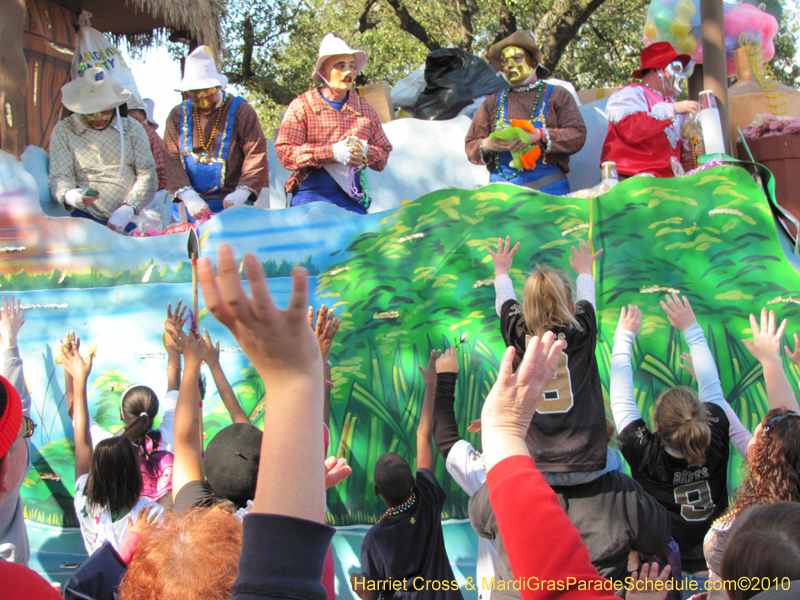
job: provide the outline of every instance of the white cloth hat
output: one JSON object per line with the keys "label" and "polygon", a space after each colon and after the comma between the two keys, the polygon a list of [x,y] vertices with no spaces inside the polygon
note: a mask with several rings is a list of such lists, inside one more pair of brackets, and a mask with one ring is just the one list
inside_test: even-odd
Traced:
{"label": "white cloth hat", "polygon": [[367,54],[363,51],[353,49],[341,38],[329,32],[323,39],[319,51],[319,56],[315,65],[315,69],[312,80],[322,83],[326,83],[320,71],[326,59],[332,56],[352,54],[355,58],[356,66],[356,75],[360,74],[367,62]]}
{"label": "white cloth hat", "polygon": [[216,63],[210,49],[206,45],[196,47],[185,60],[183,77],[180,83],[175,89],[175,91],[182,92],[206,89],[220,86],[224,88],[228,83],[228,78],[218,72]]}
{"label": "white cloth hat", "polygon": [[92,67],[84,72],[83,76],[62,86],[62,101],[65,107],[74,113],[83,114],[91,114],[116,108],[128,101],[132,93],[115,82],[110,74],[99,67]]}
{"label": "white cloth hat", "polygon": [[154,112],[155,104],[153,100],[145,97],[143,101],[145,105],[146,121],[150,124],[157,129],[159,125],[154,118]]}

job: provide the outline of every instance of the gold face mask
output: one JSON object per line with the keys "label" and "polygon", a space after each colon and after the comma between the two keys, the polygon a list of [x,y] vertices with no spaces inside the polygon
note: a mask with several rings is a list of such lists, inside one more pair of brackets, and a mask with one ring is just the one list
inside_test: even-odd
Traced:
{"label": "gold face mask", "polygon": [[524,81],[534,73],[535,66],[528,52],[521,48],[516,46],[508,46],[502,49],[500,63],[507,78],[512,84]]}
{"label": "gold face mask", "polygon": [[84,118],[89,127],[98,130],[102,130],[106,128],[112,119],[114,114],[114,109],[84,115]]}
{"label": "gold face mask", "polygon": [[219,87],[214,87],[205,89],[188,91],[187,94],[192,101],[193,104],[202,112],[210,112],[215,108],[219,100],[221,91]]}
{"label": "gold face mask", "polygon": [[340,91],[346,91],[352,88],[356,72],[356,67],[355,56],[351,54],[349,55],[339,55],[333,56],[327,59],[323,68],[327,73],[326,81],[332,89]]}

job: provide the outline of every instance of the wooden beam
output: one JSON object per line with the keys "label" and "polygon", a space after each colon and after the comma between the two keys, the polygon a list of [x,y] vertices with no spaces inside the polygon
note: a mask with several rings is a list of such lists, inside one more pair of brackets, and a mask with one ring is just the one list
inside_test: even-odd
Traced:
{"label": "wooden beam", "polygon": [[727,154],[731,154],[731,146],[730,123],[728,113],[727,74],[723,5],[723,0],[700,0],[701,22],[703,57],[703,90],[712,90],[715,96],[720,115],[723,137]]}
{"label": "wooden beam", "polygon": [[53,42],[41,36],[26,31],[23,35],[23,44],[26,49],[71,65],[74,53],[74,49]]}
{"label": "wooden beam", "polygon": [[26,14],[26,0],[1,0],[0,5],[0,148],[16,156],[21,155],[27,145],[26,120],[26,102],[28,79],[27,61],[24,54],[22,41]]}

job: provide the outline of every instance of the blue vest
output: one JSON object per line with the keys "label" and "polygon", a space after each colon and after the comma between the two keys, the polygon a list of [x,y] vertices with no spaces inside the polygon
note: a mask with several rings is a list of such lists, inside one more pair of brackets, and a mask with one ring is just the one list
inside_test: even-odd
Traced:
{"label": "blue vest", "polygon": [[235,118],[238,107],[244,100],[240,97],[235,97],[231,104],[224,129],[217,132],[218,139],[216,155],[199,155],[194,152],[193,133],[193,105],[191,99],[186,99],[181,105],[179,127],[179,142],[185,169],[189,177],[191,184],[195,191],[202,195],[208,195],[218,193],[223,188],[226,174],[226,161],[230,148],[234,127]]}

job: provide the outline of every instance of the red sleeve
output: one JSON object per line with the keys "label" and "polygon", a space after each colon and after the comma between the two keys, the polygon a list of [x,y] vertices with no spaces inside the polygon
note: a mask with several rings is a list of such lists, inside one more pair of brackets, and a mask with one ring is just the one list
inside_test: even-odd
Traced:
{"label": "red sleeve", "polygon": [[673,123],[673,119],[659,119],[645,112],[638,112],[625,117],[616,124],[616,129],[621,138],[633,143],[638,143],[661,133]]}
{"label": "red sleeve", "polygon": [[[521,593],[523,600],[615,600],[612,582],[599,576],[578,531],[566,515],[553,491],[548,485],[529,456],[512,456],[498,463],[487,474],[491,503],[515,579],[523,579]],[[538,540],[534,545],[532,539]]]}
{"label": "red sleeve", "polygon": [[492,96],[486,98],[477,111],[467,134],[465,141],[465,147],[468,159],[473,163],[480,165],[485,164],[484,157],[481,153],[480,148],[480,142],[487,137],[493,130],[493,122],[495,106],[492,109],[490,105],[492,97],[496,99],[496,93]]}
{"label": "red sleeve", "polygon": [[387,163],[389,154],[393,148],[386,135],[377,113],[364,100],[365,113],[370,115],[371,126],[371,130],[368,142],[367,160],[369,168],[376,171],[382,171],[385,167]]}

